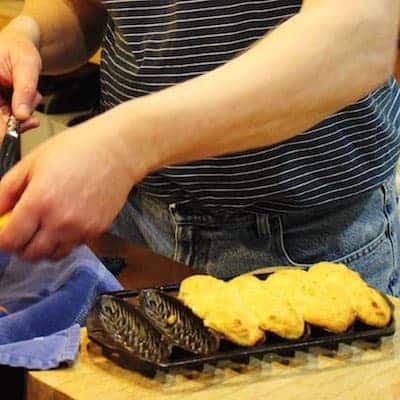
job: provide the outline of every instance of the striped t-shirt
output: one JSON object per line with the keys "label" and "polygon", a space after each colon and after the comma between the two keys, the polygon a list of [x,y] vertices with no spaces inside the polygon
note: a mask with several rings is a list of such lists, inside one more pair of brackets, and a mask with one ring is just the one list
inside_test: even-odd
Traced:
{"label": "striped t-shirt", "polygon": [[[354,196],[376,187],[392,172],[399,154],[400,92],[394,79],[390,79],[386,84],[363,99],[338,112],[312,128],[287,141],[272,146],[224,156],[213,157],[182,165],[166,167],[146,177],[140,184],[141,190],[168,202],[181,202],[219,211],[229,209],[292,211],[306,207],[322,205]],[[109,14],[104,40],[101,68],[101,110],[107,110],[127,100],[154,92],[205,73],[227,62],[250,46],[279,24],[299,12],[302,0],[102,0]]]}

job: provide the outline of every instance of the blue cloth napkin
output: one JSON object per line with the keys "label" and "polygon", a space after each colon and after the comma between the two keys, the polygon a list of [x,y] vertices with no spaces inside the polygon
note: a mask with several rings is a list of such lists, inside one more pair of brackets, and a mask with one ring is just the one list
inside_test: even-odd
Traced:
{"label": "blue cloth napkin", "polygon": [[120,290],[121,286],[115,278],[86,246],[79,246],[70,255],[58,262],[45,261],[32,264],[22,261],[15,257],[0,253],[0,364],[31,369],[53,369],[61,364],[70,364],[75,360],[79,348],[80,334],[80,327],[84,325],[86,317],[97,295],[107,291]]}

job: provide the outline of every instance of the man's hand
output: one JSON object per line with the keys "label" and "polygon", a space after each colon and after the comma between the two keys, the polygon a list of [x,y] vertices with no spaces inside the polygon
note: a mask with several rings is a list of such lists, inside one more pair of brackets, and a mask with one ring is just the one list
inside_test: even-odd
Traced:
{"label": "man's hand", "polygon": [[12,112],[18,120],[23,121],[21,125],[22,130],[33,128],[38,126],[38,120],[30,116],[42,98],[37,91],[37,85],[39,76],[41,69],[41,59],[34,40],[29,34],[30,28],[29,24],[34,22],[27,17],[20,17],[0,32],[0,113],[3,121],[0,122],[0,133],[4,132],[4,122]]}
{"label": "man's hand", "polygon": [[55,259],[63,258],[75,245],[85,242],[106,230],[122,207],[135,180],[131,175],[125,150],[115,133],[100,117],[65,131],[45,142],[32,151],[4,176],[0,183],[0,215],[13,208],[10,220],[0,232],[0,249],[17,253],[22,259],[33,261],[44,258]]}

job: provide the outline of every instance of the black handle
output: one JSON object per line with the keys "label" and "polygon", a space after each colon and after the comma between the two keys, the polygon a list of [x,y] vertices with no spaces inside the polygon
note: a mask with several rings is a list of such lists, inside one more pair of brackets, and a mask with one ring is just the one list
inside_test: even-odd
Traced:
{"label": "black handle", "polygon": [[4,176],[7,171],[17,162],[19,161],[20,157],[20,143],[19,136],[14,136],[7,133],[4,137],[2,144],[0,148],[0,180]]}

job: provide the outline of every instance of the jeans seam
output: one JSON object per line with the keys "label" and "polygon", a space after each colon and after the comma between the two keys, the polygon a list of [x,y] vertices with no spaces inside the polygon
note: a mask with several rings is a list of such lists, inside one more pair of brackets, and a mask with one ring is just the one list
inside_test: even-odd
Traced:
{"label": "jeans seam", "polygon": [[179,262],[178,256],[179,250],[179,230],[180,228],[174,214],[175,213],[176,205],[175,203],[171,203],[168,207],[169,212],[174,225],[174,247],[173,260]]}
{"label": "jeans seam", "polygon": [[282,218],[278,218],[279,230],[279,242],[281,249],[281,250],[289,263],[294,266],[307,267],[311,264],[308,264],[298,263],[291,259],[291,258],[287,252],[284,245],[283,234],[283,225],[281,219]]}
{"label": "jeans seam", "polygon": [[[374,240],[368,243],[362,247],[347,255],[331,261],[337,263],[346,261],[348,262],[352,262],[357,259],[368,254],[380,244],[384,240],[385,236],[385,230],[379,234]],[[280,218],[278,219],[280,228],[279,236],[281,249],[288,262],[294,266],[307,267],[313,264],[299,263],[295,262],[288,254],[284,244],[283,235],[283,226]]]}
{"label": "jeans seam", "polygon": [[269,215],[267,214],[256,214],[256,224],[257,234],[258,238],[269,238],[271,237],[271,233],[269,221]]}
{"label": "jeans seam", "polygon": [[369,254],[380,244],[384,241],[386,235],[384,230],[374,239],[373,240],[362,247],[347,255],[334,260],[331,262],[341,263],[339,262],[343,263],[347,262],[348,263],[353,262],[359,258],[363,256],[365,256]]}
{"label": "jeans seam", "polygon": [[[395,244],[393,238],[393,225],[388,212],[387,209],[388,200],[390,188],[386,182],[382,187],[384,198],[384,214],[388,225],[387,229],[388,235],[387,235],[391,245],[393,272],[391,275],[388,285],[389,290],[393,293],[393,289],[394,283],[398,276],[398,269],[397,260],[395,252]],[[397,198],[396,201],[396,212],[398,212],[397,205]]]}

